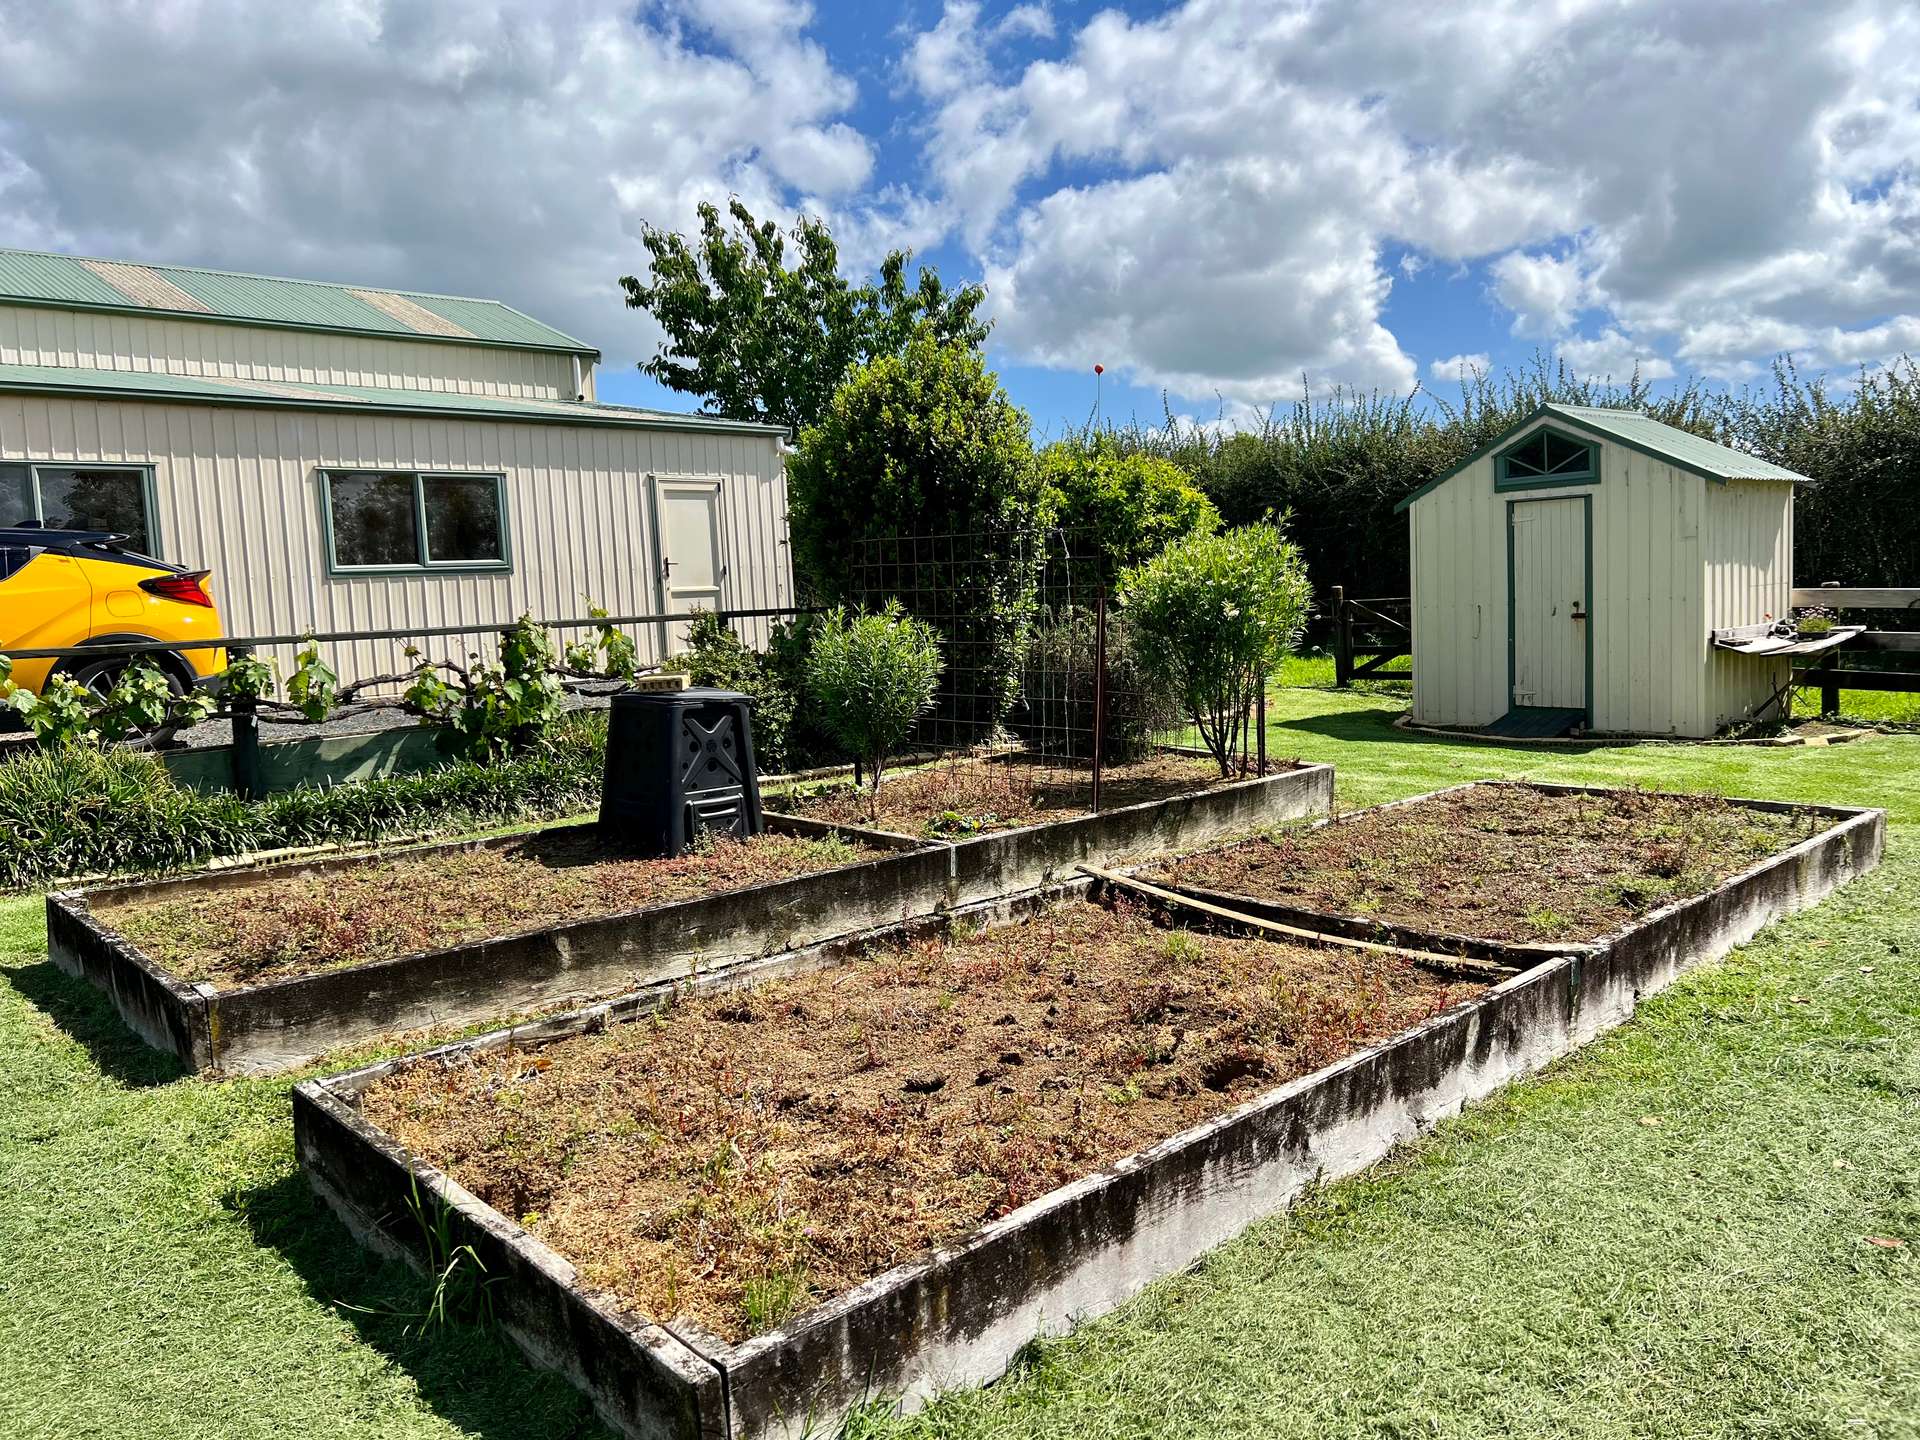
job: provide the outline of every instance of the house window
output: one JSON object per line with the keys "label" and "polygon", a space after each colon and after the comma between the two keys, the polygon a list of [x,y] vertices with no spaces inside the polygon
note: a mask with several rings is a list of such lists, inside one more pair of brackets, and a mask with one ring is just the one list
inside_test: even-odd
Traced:
{"label": "house window", "polygon": [[509,564],[503,478],[497,475],[454,475],[396,471],[327,471],[323,475],[332,569],[340,572],[486,568],[505,569]]}
{"label": "house window", "polygon": [[1599,480],[1597,445],[1543,427],[1498,455],[1495,462],[1495,490],[1526,489],[1563,485],[1594,484]]}
{"label": "house window", "polygon": [[133,550],[150,554],[154,547],[149,469],[144,466],[91,466],[28,462],[0,464],[0,526],[40,525],[50,529],[87,530],[124,534]]}

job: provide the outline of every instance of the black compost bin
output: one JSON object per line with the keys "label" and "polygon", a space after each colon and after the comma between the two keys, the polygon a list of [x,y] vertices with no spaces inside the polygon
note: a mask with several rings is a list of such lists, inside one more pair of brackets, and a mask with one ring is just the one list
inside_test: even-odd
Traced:
{"label": "black compost bin", "polygon": [[707,688],[691,688],[676,692],[624,693],[613,696],[609,720],[600,822],[610,841],[641,855],[680,855],[702,834],[711,833],[746,838],[764,830],[752,741],[750,697],[737,692]]}

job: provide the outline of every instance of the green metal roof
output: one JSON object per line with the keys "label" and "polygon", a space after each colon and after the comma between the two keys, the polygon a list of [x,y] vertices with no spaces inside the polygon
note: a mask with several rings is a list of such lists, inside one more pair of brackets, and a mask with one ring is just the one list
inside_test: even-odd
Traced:
{"label": "green metal roof", "polygon": [[[487,345],[550,350],[598,356],[593,347],[498,301],[185,267],[98,260],[47,252],[0,249],[0,303],[42,304],[65,308],[193,316],[258,325],[415,339],[456,340]],[[405,319],[410,305],[445,324],[426,326]],[[396,315],[363,298],[361,294],[394,298]]]}
{"label": "green metal roof", "polygon": [[1618,443],[1663,460],[1683,470],[1719,481],[1742,479],[1811,483],[1811,478],[1655,420],[1641,412],[1614,408],[1575,406],[1549,402],[1448,470],[1396,503],[1394,514],[1402,513],[1416,501],[1507,444],[1541,418],[1551,418],[1592,435]]}
{"label": "green metal roof", "polygon": [[255,381],[70,367],[0,365],[0,392],[264,408],[454,417],[604,427],[717,431],[781,436],[785,427],[695,414],[584,402],[357,386]]}

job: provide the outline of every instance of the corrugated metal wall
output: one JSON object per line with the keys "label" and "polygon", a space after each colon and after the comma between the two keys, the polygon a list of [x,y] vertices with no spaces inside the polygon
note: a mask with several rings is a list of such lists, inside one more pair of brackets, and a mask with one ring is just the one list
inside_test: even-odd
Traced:
{"label": "corrugated metal wall", "polygon": [[[409,340],[242,325],[228,322],[0,305],[0,363],[70,367],[320,384],[342,384],[537,398],[574,399],[570,355],[433,340]],[[583,360],[587,398],[593,397],[591,365]]]}
{"label": "corrugated metal wall", "polygon": [[[1793,567],[1792,483],[1740,479],[1707,489],[1709,541],[1705,578],[1707,629],[1724,629],[1785,619],[1790,616]],[[1791,661],[1768,661],[1715,650],[1712,656],[1708,687],[1709,703],[1718,724],[1746,719],[1785,682]]]}
{"label": "corrugated metal wall", "polygon": [[[658,607],[649,475],[721,477],[727,605],[770,609],[793,604],[784,467],[773,436],[247,409],[195,405],[0,396],[0,459],[146,462],[155,467],[159,548],[169,560],[210,568],[229,633],[288,633],[496,622],[529,611],[542,619],[582,615],[589,597],[617,613],[653,613]],[[511,572],[329,577],[325,565],[319,471],[324,467],[410,469],[505,474],[513,564]],[[336,656],[343,677],[404,668],[398,646],[363,645]],[[743,633],[764,644],[767,622],[744,622]],[[429,643],[429,654],[458,653],[460,640]],[[641,637],[645,654],[656,649],[652,633]]]}
{"label": "corrugated metal wall", "polygon": [[1425,723],[1486,725],[1508,710],[1507,500],[1589,493],[1593,496],[1593,707],[1596,730],[1705,737],[1765,698],[1774,680],[1766,665],[1709,656],[1708,629],[1758,620],[1754,605],[1782,614],[1791,582],[1790,486],[1771,482],[1715,483],[1624,446],[1602,441],[1599,485],[1500,493],[1493,489],[1493,459],[1485,458],[1413,504],[1409,512],[1413,555],[1414,715]]}

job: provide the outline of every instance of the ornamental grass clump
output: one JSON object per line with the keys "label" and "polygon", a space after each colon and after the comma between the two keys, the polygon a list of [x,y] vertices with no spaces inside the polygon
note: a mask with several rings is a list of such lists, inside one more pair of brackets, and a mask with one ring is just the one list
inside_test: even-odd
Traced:
{"label": "ornamental grass clump", "polygon": [[1311,590],[1302,553],[1273,525],[1259,523],[1214,535],[1193,535],[1124,574],[1118,593],[1145,671],[1163,676],[1226,778],[1239,763],[1244,720],[1268,677],[1299,639],[1310,611]]}
{"label": "ornamental grass clump", "polygon": [[915,720],[932,707],[942,666],[938,634],[930,624],[906,615],[897,601],[878,614],[852,615],[839,608],[825,617],[807,660],[807,685],[821,710],[823,723],[867,768],[870,785],[869,820],[877,819],[880,781],[886,758],[900,747]]}

